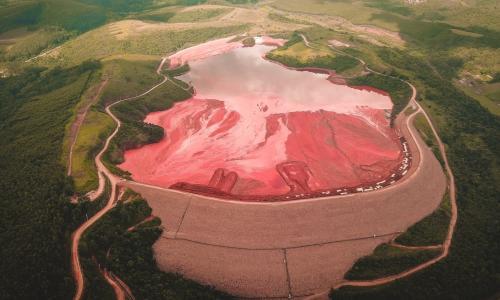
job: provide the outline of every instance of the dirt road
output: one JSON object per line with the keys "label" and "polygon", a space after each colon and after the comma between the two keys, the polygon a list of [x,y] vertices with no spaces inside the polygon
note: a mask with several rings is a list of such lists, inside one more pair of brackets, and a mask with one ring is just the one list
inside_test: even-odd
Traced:
{"label": "dirt road", "polygon": [[[417,108],[410,117],[414,118],[418,113],[422,113],[425,117],[432,130],[439,147],[441,156],[445,164],[445,168],[448,179],[448,187],[450,195],[451,211],[451,216],[449,225],[447,235],[442,245],[415,247],[410,247],[414,249],[430,249],[439,247],[443,249],[442,253],[439,256],[413,268],[398,274],[374,280],[362,281],[346,281],[334,287],[337,288],[344,286],[372,286],[384,284],[397,280],[415,273],[436,263],[448,256],[458,217],[458,211],[456,201],[456,195],[455,180],[447,158],[445,147],[435,127],[427,113],[415,99],[416,95],[416,88],[409,82],[396,77],[386,75],[370,69],[363,60],[331,47],[333,49],[338,52],[356,59],[360,62],[367,71],[383,76],[397,79],[409,85],[412,90],[412,97],[410,104]],[[310,47],[309,43],[304,35],[301,35],[306,45]]]}
{"label": "dirt road", "polygon": [[78,249],[80,240],[85,231],[89,228],[110,210],[114,207],[116,202],[117,184],[121,179],[110,172],[106,167],[102,161],[102,156],[108,148],[111,141],[118,132],[122,124],[118,118],[110,111],[113,106],[125,101],[128,101],[142,97],[146,95],[166,82],[168,78],[161,74],[161,69],[166,60],[167,59],[163,59],[156,72],[163,77],[163,80],[145,92],[139,95],[117,101],[112,104],[107,106],[105,110],[107,114],[111,116],[117,125],[112,134],[107,138],[103,148],[94,159],[98,170],[99,178],[99,188],[95,191],[88,195],[90,199],[94,200],[104,192],[105,184],[105,177],[109,178],[111,185],[111,191],[109,199],[105,207],[98,212],[79,227],[72,235],[72,247],[71,252],[72,260],[72,268],[76,284],[76,291],[74,299],[78,300],[82,298],[84,287],[84,278],[80,262]]}

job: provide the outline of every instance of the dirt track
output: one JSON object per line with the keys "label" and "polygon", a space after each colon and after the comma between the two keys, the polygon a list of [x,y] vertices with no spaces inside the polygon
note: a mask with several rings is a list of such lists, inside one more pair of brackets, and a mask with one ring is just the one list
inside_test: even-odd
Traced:
{"label": "dirt track", "polygon": [[[114,207],[117,196],[117,183],[121,180],[108,170],[102,161],[102,156],[106,151],[111,141],[118,132],[121,126],[120,120],[111,112],[110,108],[119,103],[139,98],[149,93],[164,83],[169,79],[163,75],[163,80],[144,93],[136,96],[120,100],[106,107],[106,113],[111,116],[117,125],[117,126],[111,135],[107,138],[104,146],[100,152],[96,155],[95,162],[98,170],[99,180],[99,188],[90,194],[90,199],[93,200],[100,196],[104,192],[105,184],[105,177],[109,178],[111,185],[111,192],[107,203],[103,209],[102,209],[84,223],[73,233],[72,238],[71,257],[72,269],[76,285],[76,290],[74,300],[79,300],[82,298],[84,289],[84,278],[79,257],[79,242],[82,236],[88,228],[89,228],[110,210]],[[159,76],[162,67],[166,60],[164,58],[156,71]],[[120,288],[121,284],[112,284],[115,291]],[[119,299],[123,293],[116,293],[117,299]],[[109,281],[109,277],[105,279]]]}

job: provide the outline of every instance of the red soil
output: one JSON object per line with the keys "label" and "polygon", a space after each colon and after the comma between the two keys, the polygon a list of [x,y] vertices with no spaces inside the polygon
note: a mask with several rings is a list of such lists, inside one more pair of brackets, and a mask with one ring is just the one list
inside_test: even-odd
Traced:
{"label": "red soil", "polygon": [[239,125],[240,115],[236,112],[227,111],[222,101],[198,99],[194,98],[177,104],[171,110],[150,114],[146,121],[162,126],[167,132],[166,138],[159,143],[146,146],[140,149],[127,151],[125,155],[126,161],[120,167],[131,172],[135,180],[161,186],[168,186],[181,182],[208,186],[224,192],[245,195],[273,195],[291,193],[301,193],[340,187],[358,186],[364,183],[378,181],[388,177],[399,164],[401,156],[397,135],[387,125],[383,110],[362,109],[362,113],[370,120],[357,116],[325,111],[305,112],[294,112],[269,115],[265,121],[265,137],[263,142],[254,145],[252,140],[244,140],[244,144],[238,146]]}
{"label": "red soil", "polygon": [[259,44],[271,46],[277,46],[279,47],[284,45],[284,44],[288,41],[284,39],[274,38],[267,36],[263,36],[261,37],[257,37],[256,39],[256,43]]}
{"label": "red soil", "polygon": [[230,42],[232,37],[227,38],[219,39],[202,44],[182,50],[168,57],[170,61],[169,67],[174,68],[178,67],[184,64],[189,61],[193,61],[203,59],[212,56],[224,53],[243,46],[242,42]]}

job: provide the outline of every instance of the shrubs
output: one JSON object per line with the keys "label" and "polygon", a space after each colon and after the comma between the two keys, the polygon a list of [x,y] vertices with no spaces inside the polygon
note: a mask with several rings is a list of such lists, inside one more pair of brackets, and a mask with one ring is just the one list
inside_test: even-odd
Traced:
{"label": "shrubs", "polygon": [[404,82],[395,78],[380,75],[371,73],[371,74],[364,76],[353,78],[348,80],[349,85],[358,86],[362,85],[374,87],[381,90],[388,92],[394,105],[391,114],[391,125],[396,117],[407,105],[411,97],[412,92],[410,87]]}
{"label": "shrubs", "polygon": [[[356,67],[359,63],[356,59],[348,56],[336,54],[335,55],[330,51],[313,48],[304,45],[301,35],[295,31],[288,41],[282,46],[273,51],[267,53],[266,56],[268,59],[276,61],[284,65],[294,68],[303,68],[312,67],[333,70],[339,73]],[[315,55],[307,55],[307,52],[311,52]],[[297,52],[299,48],[301,51]]]}
{"label": "shrubs", "polygon": [[412,246],[420,246],[437,245],[443,243],[447,235],[450,221],[450,202],[449,195],[446,193],[439,208],[434,212],[422,220],[412,226],[404,233],[396,238],[396,242],[403,245]]}
{"label": "shrubs", "polygon": [[439,255],[441,250],[411,250],[399,248],[388,244],[382,244],[375,249],[373,254],[359,259],[350,270],[346,273],[345,278],[349,280],[370,280],[397,274],[400,273],[427,261]]}
{"label": "shrubs", "polygon": [[308,60],[302,61],[295,57],[276,54],[270,51],[266,56],[267,58],[272,60],[277,61],[287,66],[295,68],[304,68],[311,67],[322,68],[326,69],[333,70],[339,73],[355,67],[358,65],[358,61],[348,56],[339,55],[333,56],[318,56]]}
{"label": "shrubs", "polygon": [[130,149],[138,148],[144,145],[160,141],[163,136],[163,129],[157,125],[143,123],[143,120],[149,112],[165,110],[171,107],[175,101],[180,101],[190,98],[191,94],[169,81],[168,81],[141,99],[123,102],[112,108],[113,112],[122,122],[122,127],[116,136],[112,141],[110,147],[105,156],[106,160],[114,164],[118,164],[123,162],[123,152]]}

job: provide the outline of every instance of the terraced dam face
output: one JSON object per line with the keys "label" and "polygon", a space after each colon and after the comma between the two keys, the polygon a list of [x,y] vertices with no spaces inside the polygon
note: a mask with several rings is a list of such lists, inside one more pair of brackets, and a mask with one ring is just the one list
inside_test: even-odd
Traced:
{"label": "terraced dam face", "polygon": [[399,167],[403,158],[401,143],[394,129],[390,128],[388,117],[392,108],[391,99],[386,93],[369,88],[351,87],[330,82],[327,75],[289,69],[265,59],[264,55],[274,47],[257,45],[249,48],[237,47],[226,47],[224,51],[215,51],[207,57],[193,55],[198,58],[189,62],[191,71],[179,78],[194,85],[196,93],[191,99],[176,104],[169,110],[149,114],[144,122],[156,124],[164,128],[166,136],[158,143],[125,152],[125,162],[119,167],[130,172],[135,181],[164,187],[171,187],[246,200],[263,200],[274,197],[292,198],[301,195],[325,194],[340,188],[357,187],[389,178]]}

